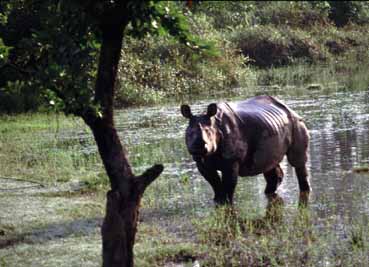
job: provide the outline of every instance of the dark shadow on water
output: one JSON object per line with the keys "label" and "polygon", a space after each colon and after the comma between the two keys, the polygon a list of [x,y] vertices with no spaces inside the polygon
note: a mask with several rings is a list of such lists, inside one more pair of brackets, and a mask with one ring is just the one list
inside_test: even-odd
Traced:
{"label": "dark shadow on water", "polygon": [[100,227],[102,223],[103,219],[101,218],[88,218],[86,219],[82,219],[57,223],[50,224],[43,227],[37,228],[32,231],[19,234],[18,235],[8,236],[5,235],[0,237],[0,249],[2,249],[24,243],[27,244],[39,244],[46,243],[50,241],[58,239],[62,239],[72,235],[75,236],[88,236],[100,231]]}

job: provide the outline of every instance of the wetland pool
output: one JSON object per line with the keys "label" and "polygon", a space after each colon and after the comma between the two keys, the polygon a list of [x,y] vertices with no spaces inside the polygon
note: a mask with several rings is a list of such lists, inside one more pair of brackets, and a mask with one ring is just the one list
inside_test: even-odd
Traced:
{"label": "wetland pool", "polygon": [[[307,218],[300,216],[298,183],[292,168],[285,159],[281,165],[285,173],[284,181],[277,192],[283,204],[276,214],[278,230],[269,233],[261,228],[244,233],[243,238],[235,240],[232,248],[243,247],[243,254],[252,251],[257,254],[264,249],[273,255],[274,247],[283,256],[294,262],[294,254],[307,249],[310,253],[312,266],[365,266],[368,261],[367,246],[354,250],[350,246],[358,233],[367,244],[367,231],[369,212],[369,174],[365,172],[354,172],[355,168],[369,165],[369,95],[367,91],[325,93],[321,91],[307,91],[302,94],[269,93],[277,96],[303,117],[310,131],[310,140],[308,169],[312,187]],[[100,228],[104,211],[106,186],[95,194],[79,194],[81,181],[77,180],[77,195],[70,194],[69,185],[74,184],[74,180],[62,179],[69,165],[76,179],[93,179],[105,185],[107,180],[91,132],[78,120],[73,120],[75,126],[55,129],[51,127],[30,136],[21,128],[24,135],[19,135],[26,144],[32,144],[33,139],[38,141],[28,155],[33,161],[24,170],[29,173],[51,158],[57,167],[62,159],[67,165],[51,177],[47,186],[38,188],[37,183],[3,179],[2,186],[0,224],[0,266],[27,266],[40,265],[40,257],[47,259],[45,266],[80,266],[80,258],[87,260],[84,266],[99,266],[101,259],[101,245]],[[217,247],[212,242],[211,229],[224,229],[223,225],[218,225],[218,213],[214,213],[213,193],[209,185],[198,172],[185,146],[184,137],[187,120],[182,117],[179,110],[180,103],[152,107],[130,108],[116,112],[115,120],[122,141],[127,149],[135,174],[139,174],[154,163],[164,163],[164,173],[147,188],[141,202],[139,230],[135,249],[136,259],[145,261],[165,247],[175,247],[179,244],[191,244],[196,252],[206,243],[206,250],[216,249],[212,257],[223,258]],[[262,175],[239,178],[235,198],[235,208],[242,222],[262,222],[267,216],[270,205],[264,194],[265,181]],[[236,101],[253,96],[246,93],[244,97],[223,98],[218,96],[190,103],[194,113],[203,111],[209,103],[220,101]],[[353,265],[334,264],[342,262],[341,257]],[[22,153],[16,164],[24,163]]]}
{"label": "wetland pool", "polygon": [[[369,95],[368,91],[354,92],[338,92],[327,94],[317,91],[298,96],[276,95],[303,117],[310,132],[310,142],[308,167],[312,189],[309,205],[322,219],[333,216],[344,219],[350,219],[369,215],[369,175],[364,173],[355,173],[353,169],[362,166],[367,166],[369,162]],[[128,148],[130,160],[133,164],[135,172],[139,173],[151,165],[159,162],[164,164],[165,168],[163,175],[148,190],[144,197],[144,204],[151,209],[157,210],[159,214],[180,214],[185,215],[189,212],[202,213],[212,205],[213,194],[208,184],[198,172],[195,165],[187,151],[184,142],[184,132],[188,122],[180,114],[178,105],[135,108],[117,112],[115,119],[122,139]],[[265,207],[267,201],[263,193],[265,185],[264,177],[261,175],[253,177],[240,177],[236,190],[236,205],[240,211],[244,208],[253,210]],[[292,168],[284,158],[281,165],[285,173],[284,181],[277,192],[287,206],[297,206],[299,191],[296,177]],[[194,113],[204,111],[208,103],[222,101],[236,101],[243,98],[238,97],[231,99],[211,99],[190,103]]]}

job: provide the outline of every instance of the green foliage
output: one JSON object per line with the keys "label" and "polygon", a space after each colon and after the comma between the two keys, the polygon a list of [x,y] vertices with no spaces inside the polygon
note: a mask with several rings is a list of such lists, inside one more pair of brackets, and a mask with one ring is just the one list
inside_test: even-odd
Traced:
{"label": "green foliage", "polygon": [[346,25],[349,23],[366,24],[369,22],[369,3],[366,1],[328,1],[331,7],[330,11],[329,16],[339,28]]}
{"label": "green foliage", "polygon": [[[9,55],[9,59],[3,69],[9,75],[1,77],[0,84],[3,89],[1,95],[5,97],[13,95],[15,99],[25,99],[32,95],[36,101],[28,109],[26,104],[24,109],[20,105],[14,107],[13,111],[27,111],[39,107],[42,102],[46,105],[50,102],[55,103],[68,114],[81,112],[84,105],[88,106],[92,98],[92,84],[96,70],[96,64],[95,60],[99,46],[87,15],[71,6],[61,5],[53,1],[41,4],[37,1],[12,1],[13,6],[9,13],[7,23],[0,29],[4,37],[4,41],[14,47]],[[8,84],[7,79],[14,82],[20,81],[17,88],[3,85]],[[50,13],[56,14],[50,17]]]}
{"label": "green foliage", "polygon": [[[211,44],[206,42],[195,36],[190,31],[187,19],[180,9],[180,7],[177,3],[170,1],[158,1],[160,2],[149,1],[146,5],[139,1],[136,5],[140,5],[140,8],[132,8],[133,14],[132,13],[131,29],[128,33],[134,37],[143,38],[148,33],[163,36],[168,35],[175,36],[175,38],[192,49],[198,52],[204,52],[210,55],[215,55],[216,51]],[[145,20],[142,19],[144,16]]]}
{"label": "green foliage", "polygon": [[328,14],[330,7],[328,2],[263,2],[258,4],[255,13],[254,25],[244,27],[240,26],[229,31],[226,35],[242,52],[245,56],[249,56],[253,65],[264,67],[287,65],[299,62],[318,63],[335,60],[340,57],[344,57],[353,50],[362,56],[367,57],[363,51],[367,50],[369,42],[367,38],[368,32],[367,27],[356,25],[349,28],[339,29],[329,21]]}
{"label": "green foliage", "polygon": [[27,85],[24,81],[17,80],[13,82],[8,81],[6,85],[0,90],[0,99],[1,101],[0,112],[12,113],[15,111],[34,111],[35,107],[39,107],[41,105],[40,90],[34,89]]}
{"label": "green foliage", "polygon": [[[109,19],[109,14],[122,7],[122,3],[111,1],[100,1],[76,2],[67,0],[58,2],[52,1],[41,2],[37,1],[13,0],[8,4],[8,16],[0,30],[6,45],[14,46],[4,67],[6,75],[0,78],[0,97],[7,97],[11,94],[21,96],[20,99],[27,97],[29,91],[33,91],[40,104],[43,99],[46,107],[50,103],[56,103],[53,108],[58,107],[67,114],[75,114],[80,115],[86,112],[99,112],[99,107],[94,96],[94,83],[97,71],[97,57],[100,46],[100,31],[97,23],[100,18]],[[185,17],[181,13],[177,5],[171,2],[133,1],[128,3],[124,10],[129,15],[128,19],[131,23],[128,33],[140,37],[149,33],[170,34],[193,50],[200,52],[205,50],[210,55],[215,53],[210,44],[201,41],[189,32]],[[4,89],[9,81],[20,81],[21,89],[15,92],[11,86]],[[20,111],[27,111],[19,104]],[[0,46],[3,52],[5,46]]]}
{"label": "green foliage", "polygon": [[194,14],[198,15],[204,13],[213,25],[215,29],[219,30],[226,29],[231,29],[240,26],[240,25],[247,26],[251,25],[253,23],[255,8],[255,4],[251,1],[228,1],[230,2],[222,1],[204,1],[197,5],[194,9]]}
{"label": "green foliage", "polygon": [[[347,1],[279,2],[206,1],[194,2],[190,10],[183,3],[170,1],[130,1],[127,6],[129,23],[126,30],[116,94],[117,106],[154,103],[169,99],[177,99],[201,93],[215,93],[220,90],[247,85],[254,74],[247,68],[250,63],[260,67],[281,66],[300,62],[319,63],[346,57],[362,59],[369,46],[368,32],[369,12],[368,2]],[[66,0],[60,1],[10,0],[0,6],[0,102],[0,112],[21,112],[41,109],[62,110],[67,113],[81,114],[87,110],[98,113],[100,109],[94,98],[94,84],[97,72],[97,60],[101,42],[101,34],[96,22],[120,6],[124,2],[116,1],[78,1]],[[347,26],[338,29],[332,22]],[[341,24],[336,19],[345,19]]]}
{"label": "green foliage", "polygon": [[222,53],[222,57],[215,57],[204,54],[193,54],[192,48],[176,42],[174,38],[158,36],[147,36],[139,41],[133,38],[127,38],[125,41],[125,48],[122,53],[122,57],[118,75],[119,75],[116,98],[118,106],[125,106],[131,104],[148,104],[160,102],[164,99],[180,99],[187,95],[207,94],[230,88],[235,86],[239,86],[248,75],[248,69],[242,67],[244,58],[236,54],[232,48],[225,46],[216,48]]}
{"label": "green foliage", "polygon": [[264,25],[271,24],[276,26],[280,26],[301,27],[308,28],[315,25],[324,25],[328,24],[328,15],[329,5],[325,2],[318,3],[314,2],[302,1],[291,1],[287,2],[277,1],[266,1],[264,2],[256,3],[257,7],[255,14],[255,24],[260,24]]}
{"label": "green foliage", "polygon": [[[359,58],[368,58],[361,56],[369,44],[367,28],[356,26],[349,29],[339,30],[329,21],[330,6],[328,2],[233,2],[205,1],[193,5],[192,13],[188,13],[191,31],[213,42],[223,56],[215,57],[209,57],[202,55],[194,55],[192,50],[174,43],[171,39],[160,36],[147,36],[138,43],[130,39],[126,40],[125,49],[119,76],[118,105],[154,103],[166,99],[181,98],[186,95],[196,95],[202,92],[209,94],[239,86],[245,87],[252,82],[254,74],[244,66],[249,63],[260,67],[281,66],[299,63],[318,63],[337,60],[342,57],[353,59],[351,54],[357,53]],[[238,51],[243,52],[239,56]]]}
{"label": "green foliage", "polygon": [[[3,40],[1,36],[0,39],[0,70],[1,70],[6,62],[7,62],[9,53],[11,48],[10,46],[5,45]],[[7,10],[6,6],[2,8],[0,8],[0,27],[3,27],[7,22],[8,17],[7,16]],[[0,93],[1,95],[1,90]]]}
{"label": "green foliage", "polygon": [[0,37],[0,67],[2,67],[7,60],[9,53],[9,51],[11,48],[5,45],[2,39]]}
{"label": "green foliage", "polygon": [[[267,25],[254,25],[256,26],[236,30],[229,34],[229,39],[241,50],[243,54],[249,56],[252,64],[262,67],[279,66],[302,62],[315,63],[327,60],[330,56],[329,46],[333,40],[340,41],[340,39],[336,39],[330,35],[322,35],[320,27],[315,27],[308,31],[302,29],[285,26],[282,28],[269,24]],[[345,46],[337,53],[341,53],[351,47],[345,40],[346,34],[342,39]],[[326,31],[329,31],[327,27]]]}

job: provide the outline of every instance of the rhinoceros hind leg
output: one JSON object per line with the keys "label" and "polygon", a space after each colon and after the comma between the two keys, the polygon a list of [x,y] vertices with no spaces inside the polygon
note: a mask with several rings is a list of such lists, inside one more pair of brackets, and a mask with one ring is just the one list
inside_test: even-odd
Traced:
{"label": "rhinoceros hind leg", "polygon": [[283,179],[284,174],[283,171],[279,165],[278,164],[275,168],[268,171],[264,173],[264,175],[267,184],[264,192],[268,195],[271,194],[275,193],[278,187],[281,183]]}
{"label": "rhinoceros hind leg", "polygon": [[310,187],[308,179],[308,175],[306,167],[306,163],[308,158],[308,152],[307,154],[309,140],[309,136],[307,128],[303,122],[299,121],[294,130],[294,134],[293,138],[294,142],[287,153],[287,158],[289,163],[295,168],[296,176],[297,176],[300,190],[300,192],[310,192]]}
{"label": "rhinoceros hind leg", "polygon": [[308,178],[307,171],[305,164],[303,167],[295,167],[296,175],[297,176],[300,190],[300,192],[310,192],[310,186],[307,176]]}

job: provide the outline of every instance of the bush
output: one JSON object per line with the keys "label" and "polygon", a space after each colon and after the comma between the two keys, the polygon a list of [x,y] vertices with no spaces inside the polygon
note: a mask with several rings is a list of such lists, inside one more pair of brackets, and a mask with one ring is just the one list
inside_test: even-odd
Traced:
{"label": "bush", "polygon": [[276,26],[280,26],[301,27],[305,28],[310,27],[314,25],[325,25],[329,24],[328,15],[329,5],[323,2],[319,4],[318,3],[300,2],[266,1],[268,2],[264,2],[256,3],[257,7],[255,10],[255,17],[254,21],[258,24],[266,25],[271,24]]}
{"label": "bush", "polygon": [[0,88],[0,113],[18,113],[31,111],[35,111],[39,107],[40,107],[43,99],[42,98],[39,91],[35,90],[27,85],[24,81],[19,81],[11,82],[9,81],[4,87]]}
{"label": "bush", "polygon": [[348,24],[349,22],[363,25],[369,22],[369,3],[366,1],[329,1],[330,9],[329,18],[333,20],[337,27],[342,27]]}
{"label": "bush", "polygon": [[[362,61],[368,50],[369,34],[367,25],[369,21],[369,2],[340,1],[285,2],[279,1],[253,1],[249,2],[235,1],[200,1],[193,3],[191,10],[186,9],[183,3],[176,3],[185,10],[185,15],[190,23],[190,31],[196,36],[213,43],[218,50],[218,55],[199,53],[188,46],[179,44],[169,37],[149,35],[139,41],[131,37],[126,37],[118,77],[116,100],[117,107],[156,103],[168,99],[177,100],[195,95],[214,93],[227,90],[233,87],[246,87],[253,79],[254,74],[248,67],[249,63],[261,67],[282,66],[300,62],[316,63],[343,58],[355,58]],[[77,88],[86,93],[80,95],[79,99],[89,99],[96,73],[96,61],[99,45],[97,36],[86,34],[87,28],[74,24],[75,20],[68,19],[65,27],[41,27],[41,21],[50,19],[51,25],[58,24],[50,17],[48,7],[36,2],[25,11],[23,7],[24,1],[14,1],[16,7],[0,10],[0,68],[2,74],[0,78],[0,112],[21,112],[38,109],[43,105],[47,105],[45,96],[40,95],[40,87],[47,86],[59,87],[68,93]],[[71,35],[69,29],[77,27],[79,32],[75,35]],[[77,107],[79,100],[64,106]],[[35,83],[31,79],[36,79],[40,83]],[[32,28],[23,26],[32,24]],[[81,15],[72,13],[76,17]]]}
{"label": "bush", "polygon": [[246,59],[234,52],[233,46],[229,43],[222,43],[218,40],[213,39],[220,52],[221,56],[210,56],[203,54],[196,54],[190,47],[176,43],[169,38],[148,36],[145,39],[138,41],[132,38],[127,38],[121,61],[119,72],[119,80],[116,98],[116,102],[119,107],[131,104],[149,104],[158,102],[168,98],[175,99],[179,99],[185,96],[213,92],[239,86],[244,83],[246,77],[249,70],[242,66]]}
{"label": "bush", "polygon": [[254,14],[255,5],[253,2],[235,1],[205,1],[199,3],[196,7],[194,11],[196,16],[201,16],[203,13],[208,18],[213,26],[217,30],[222,30],[236,27],[240,25],[251,25],[255,17]]}
{"label": "bush", "polygon": [[264,26],[263,25],[237,30],[231,34],[230,39],[242,52],[246,56],[250,57],[251,63],[257,66],[262,67],[278,66],[290,64],[298,61],[313,62],[326,59],[324,53],[309,34],[303,31],[286,27],[282,30],[274,27],[275,26]]}

